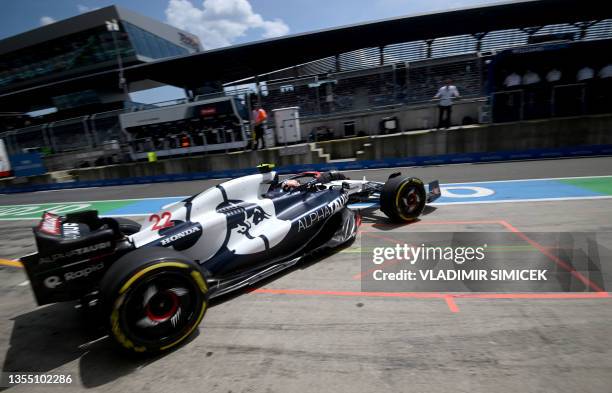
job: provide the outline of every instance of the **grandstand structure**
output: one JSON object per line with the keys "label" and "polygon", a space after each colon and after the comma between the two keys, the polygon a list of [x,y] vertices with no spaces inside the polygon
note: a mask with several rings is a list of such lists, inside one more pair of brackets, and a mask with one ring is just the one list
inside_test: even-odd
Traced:
{"label": "grandstand structure", "polygon": [[[197,36],[117,6],[109,6],[34,29],[0,41],[0,131],[12,153],[34,148],[55,153],[89,150],[94,146],[100,146],[106,141],[119,140],[124,137],[117,121],[119,113],[132,108],[128,93],[162,85],[153,80],[127,81],[123,76],[123,69],[157,60],[192,54],[203,50]],[[56,111],[40,117],[27,116],[28,112],[50,109]],[[106,71],[110,77],[95,78]],[[84,77],[89,78],[87,83],[80,82]]]}
{"label": "grandstand structure", "polygon": [[[233,96],[245,106],[257,101],[269,111],[286,107],[297,107],[306,132],[305,139],[317,129],[327,128],[329,138],[380,132],[377,121],[392,116],[399,118],[400,131],[434,126],[435,103],[431,99],[445,79],[451,78],[462,94],[461,106],[455,123],[509,121],[568,114],[554,109],[561,91],[577,90],[583,99],[591,87],[584,83],[561,89],[565,85],[576,85],[570,76],[575,75],[578,68],[589,65],[596,70],[612,62],[608,49],[612,41],[612,12],[602,1],[540,0],[493,4],[489,6],[397,18],[313,32],[184,55],[173,58],[125,66],[120,72],[129,88],[148,83],[173,85],[185,89],[189,98],[182,101],[147,106],[127,105],[118,111],[143,111],[171,105],[182,106],[223,96]],[[92,113],[73,119],[5,131],[1,137],[9,140],[9,150],[18,151],[28,147],[48,146],[54,154],[73,152],[97,146],[112,138],[127,142],[134,137],[128,131],[119,137],[116,132],[120,127],[117,111],[110,113]],[[526,72],[525,64],[531,64],[542,75],[551,67],[564,68],[563,86],[543,87],[546,92],[505,91],[500,82],[508,71]],[[116,82],[119,70],[115,68],[59,81],[63,88]],[[190,136],[192,132],[206,133],[201,127],[216,127],[209,119],[205,122],[196,116],[181,123],[166,124],[169,130],[186,123],[185,130],[172,131]],[[10,99],[26,100],[31,91],[21,90],[0,94],[0,104]],[[512,101],[517,109],[508,117],[506,111],[496,119],[496,103]],[[545,97],[547,110],[530,111],[528,104],[538,93]],[[35,90],[39,95],[49,95],[53,88],[41,84]],[[578,115],[590,113],[582,99]],[[161,121],[154,130],[157,138],[166,125]],[[66,131],[50,133],[48,128],[60,125]],[[581,53],[581,57],[566,61],[569,54]],[[75,135],[81,135],[77,143],[71,144]],[[545,59],[554,59],[555,63],[546,63]],[[140,129],[139,139],[146,138]]]}

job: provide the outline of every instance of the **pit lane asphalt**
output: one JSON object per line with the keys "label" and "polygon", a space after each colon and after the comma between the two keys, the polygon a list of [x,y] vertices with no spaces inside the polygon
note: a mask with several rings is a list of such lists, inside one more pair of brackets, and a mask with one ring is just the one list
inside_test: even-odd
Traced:
{"label": "pit lane asphalt", "polygon": [[[360,293],[360,262],[357,251],[360,239],[343,251],[270,280],[253,292],[233,297],[210,308],[196,336],[188,344],[165,356],[145,360],[116,355],[107,338],[86,344],[100,337],[68,303],[37,308],[22,270],[0,266],[0,359],[4,371],[29,371],[71,373],[76,381],[61,390],[183,392],[375,392],[379,391],[468,392],[607,392],[612,384],[612,297],[547,299],[503,298],[378,297]],[[419,223],[392,229],[403,232],[446,231],[573,231],[598,232],[600,244],[612,249],[612,199],[472,205],[447,205],[428,212]],[[612,175],[612,157],[473,165],[456,165],[402,170],[406,174],[449,182],[602,175]],[[0,205],[31,203],[187,195],[216,182],[190,182],[50,192],[0,196]],[[2,222],[0,256],[13,258],[33,249],[29,221]],[[380,216],[365,217],[363,230],[382,236],[393,236]],[[383,181],[393,170],[351,172],[351,176]],[[611,286],[612,260],[602,257],[603,283],[608,291]],[[9,391],[50,391],[48,386],[23,386]]]}

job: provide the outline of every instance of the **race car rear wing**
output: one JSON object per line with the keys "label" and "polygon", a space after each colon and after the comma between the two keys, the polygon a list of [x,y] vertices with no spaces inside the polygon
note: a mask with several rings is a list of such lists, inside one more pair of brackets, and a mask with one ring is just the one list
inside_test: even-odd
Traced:
{"label": "race car rear wing", "polygon": [[115,258],[118,251],[127,247],[120,233],[118,225],[114,220],[99,218],[95,210],[69,214],[65,217],[45,212],[39,224],[32,229],[37,247],[37,252],[21,258],[36,298],[39,305],[61,301],[76,299],[95,289],[100,278]]}

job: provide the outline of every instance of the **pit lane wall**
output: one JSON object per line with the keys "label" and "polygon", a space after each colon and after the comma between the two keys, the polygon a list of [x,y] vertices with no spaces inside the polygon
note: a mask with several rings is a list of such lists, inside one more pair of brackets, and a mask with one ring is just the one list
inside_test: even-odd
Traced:
{"label": "pit lane wall", "polygon": [[[0,181],[0,193],[28,192],[42,190],[204,179],[236,177],[256,172],[256,165],[263,162],[275,162],[279,173],[293,173],[308,170],[343,170],[459,163],[603,155],[612,155],[612,115],[601,115],[588,117],[529,121],[517,123],[472,126],[442,131],[425,131],[345,139],[334,141],[275,148],[263,150],[171,159],[150,163],[146,162],[71,170],[69,174],[73,181],[67,182],[53,173],[32,178],[5,179]],[[339,162],[333,159],[348,158]]]}
{"label": "pit lane wall", "polygon": [[[441,131],[419,131],[388,135],[381,135],[322,142],[315,144],[333,159],[340,159],[354,157],[358,160],[385,160],[391,158],[404,158],[473,153],[514,152],[519,153],[524,150],[565,148],[579,146],[612,144],[612,115],[596,115],[579,118],[564,118],[483,125],[465,126],[461,128]],[[524,158],[535,158],[527,154]]]}
{"label": "pit lane wall", "polygon": [[[438,106],[429,102],[425,103],[399,106],[383,109],[377,108],[370,110],[362,109],[358,111],[307,117],[300,120],[302,130],[308,132],[318,127],[327,128],[331,130],[335,138],[345,138],[344,123],[353,122],[355,135],[377,135],[380,131],[380,123],[383,118],[397,118],[400,130],[423,130],[435,127],[438,120]],[[459,124],[468,119],[472,123],[478,123],[480,109],[486,104],[487,98],[470,98],[458,100],[453,106],[452,113],[453,124]]]}
{"label": "pit lane wall", "polygon": [[308,145],[303,145],[299,147],[289,147],[293,150],[286,151],[281,148],[275,148],[256,151],[236,152],[161,160],[154,162],[141,162],[128,164],[89,168],[70,171],[76,181],[90,181],[131,178],[173,175],[179,176],[187,174],[218,172],[232,173],[230,172],[254,167],[263,162],[274,163],[279,166],[285,166],[322,163],[326,160],[310,149]]}

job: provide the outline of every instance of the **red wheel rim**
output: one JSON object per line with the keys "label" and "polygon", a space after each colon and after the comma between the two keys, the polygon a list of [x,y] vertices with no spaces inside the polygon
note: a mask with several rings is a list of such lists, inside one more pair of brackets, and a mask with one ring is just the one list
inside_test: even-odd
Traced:
{"label": "red wheel rim", "polygon": [[[147,317],[153,321],[162,322],[173,316],[176,312],[179,306],[179,300],[177,295],[170,291],[164,291],[163,293],[159,293],[153,296],[149,301],[146,306],[145,312]],[[170,301],[170,306],[166,307],[164,302]]]}

